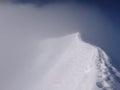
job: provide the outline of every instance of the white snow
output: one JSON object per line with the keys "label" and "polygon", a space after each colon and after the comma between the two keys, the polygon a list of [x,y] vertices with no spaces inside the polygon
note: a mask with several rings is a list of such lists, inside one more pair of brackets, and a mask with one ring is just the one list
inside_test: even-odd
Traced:
{"label": "white snow", "polygon": [[[120,90],[120,86],[119,82],[120,74],[112,65],[109,60],[108,56],[106,55],[104,51],[99,48],[89,44],[83,41],[80,36],[79,33],[75,33],[75,34],[63,36],[64,37],[60,37],[48,39],[41,41],[40,40],[36,47],[38,49],[37,50],[35,55],[33,55],[32,60],[28,60],[27,63],[28,64],[20,63],[21,69],[19,69],[16,65],[16,71],[12,76],[8,75],[7,76],[7,80],[6,78],[1,81],[0,82],[1,83],[3,82],[7,84],[4,86],[0,85],[0,90]],[[10,66],[5,66],[8,67]]]}

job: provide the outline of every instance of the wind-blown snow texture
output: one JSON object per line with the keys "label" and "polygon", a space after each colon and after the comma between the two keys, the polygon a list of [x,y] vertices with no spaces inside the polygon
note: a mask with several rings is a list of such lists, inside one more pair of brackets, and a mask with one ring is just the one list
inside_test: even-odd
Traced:
{"label": "wind-blown snow texture", "polygon": [[[26,67],[22,67],[22,65],[21,64],[22,69],[19,73],[19,70],[16,75],[14,80],[9,79],[7,79],[12,81],[4,87],[0,86],[0,90],[120,90],[120,74],[112,65],[108,57],[105,53],[104,51],[99,48],[89,44],[85,42],[80,38],[79,33],[75,33],[77,34],[68,35],[63,37],[49,39],[41,41],[40,42],[37,49],[38,54],[37,54],[35,59],[29,62],[28,63]],[[21,76],[18,75],[22,72]]]}
{"label": "wind-blown snow texture", "polygon": [[[49,69],[46,74],[43,78],[42,82],[40,87],[38,86],[40,90],[120,90],[120,81],[119,83],[120,77],[120,73],[111,65],[108,57],[105,53],[104,51],[99,48],[86,43],[80,39],[79,34],[80,33],[77,33],[75,34],[60,38],[47,40],[43,43],[48,46],[44,47],[50,47],[46,49],[52,51],[52,55],[51,55],[51,51],[48,55],[53,56],[52,57],[52,61],[49,57],[48,59],[51,63],[51,67],[49,67]],[[56,56],[55,51],[56,52],[59,56]],[[55,55],[57,58],[56,60]],[[53,59],[54,56],[55,59]]]}

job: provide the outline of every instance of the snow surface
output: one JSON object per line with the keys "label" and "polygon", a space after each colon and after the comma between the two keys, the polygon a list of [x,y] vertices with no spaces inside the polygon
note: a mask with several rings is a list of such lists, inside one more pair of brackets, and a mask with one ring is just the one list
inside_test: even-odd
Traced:
{"label": "snow surface", "polygon": [[[110,60],[106,54],[103,50],[95,46],[89,44],[83,41],[80,36],[78,32],[74,34],[61,37],[48,39],[40,41],[40,42],[37,46],[37,54],[33,57],[34,59],[27,62],[24,67],[24,63],[20,63],[21,69],[18,69],[16,65],[17,72],[12,76],[8,75],[7,74],[7,78],[0,81],[1,84],[2,82],[6,83],[4,86],[0,85],[0,90],[120,90],[120,73],[114,68],[110,62]],[[15,79],[11,79],[11,77],[13,78]]]}

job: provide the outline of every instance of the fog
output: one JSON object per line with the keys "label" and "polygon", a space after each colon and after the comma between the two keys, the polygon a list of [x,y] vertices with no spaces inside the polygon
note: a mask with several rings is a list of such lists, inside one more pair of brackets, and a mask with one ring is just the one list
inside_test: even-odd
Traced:
{"label": "fog", "polygon": [[[109,20],[102,12],[98,7],[80,3],[53,3],[40,6],[36,6],[35,4],[23,4],[3,3],[3,1],[0,5],[0,58],[1,74],[2,72],[1,77],[6,78],[8,76],[4,76],[8,74],[12,76],[15,72],[17,70],[22,70],[21,67],[21,63],[24,63],[23,67],[30,60],[32,60],[37,52],[37,48],[39,41],[48,38],[58,37],[77,32],[80,32],[81,35],[83,40],[90,43],[100,47],[107,52],[110,57],[114,59],[115,63],[117,64],[119,57],[118,53],[120,52],[118,48],[119,48],[120,43],[118,43],[119,41],[119,34],[115,32],[114,32],[112,24]],[[6,81],[2,83],[2,84],[4,88],[4,83],[6,83]]]}

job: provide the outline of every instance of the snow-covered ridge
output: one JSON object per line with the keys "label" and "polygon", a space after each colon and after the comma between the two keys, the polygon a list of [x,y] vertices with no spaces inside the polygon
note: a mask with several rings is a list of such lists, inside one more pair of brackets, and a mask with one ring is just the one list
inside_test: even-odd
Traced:
{"label": "snow-covered ridge", "polygon": [[[82,40],[79,33],[75,33],[75,34],[65,36],[56,38],[52,38],[41,41],[35,47],[37,48],[36,55],[29,60],[26,61],[26,65],[25,63],[20,63],[19,68],[16,65],[16,73],[15,71],[12,77],[8,75],[6,80],[3,79],[5,84],[7,82],[6,86],[0,86],[0,90],[120,90],[120,73],[114,68],[110,62],[108,57],[104,51],[99,48],[87,43]],[[1,84],[3,82],[1,81],[0,81]],[[9,69],[9,66],[5,66],[8,67]]]}
{"label": "snow-covered ridge", "polygon": [[[84,42],[79,35],[79,33],[75,33],[77,34],[69,35],[58,39],[63,39],[63,41],[69,41],[70,39],[70,43],[68,45],[67,43],[67,48],[64,49],[64,54],[62,51],[62,55],[59,61],[57,61],[56,65],[53,67],[52,68],[46,77],[48,78],[43,82],[45,82],[45,86],[48,85],[42,90],[95,90],[119,90],[120,88],[119,83],[120,78],[120,74],[112,65],[109,60],[109,58],[104,51],[99,48]],[[42,85],[43,87],[44,87],[44,85]],[[60,80],[58,79],[61,78]],[[68,78],[67,80],[65,79]],[[88,85],[87,87],[85,86]],[[60,72],[59,70],[60,68]],[[65,72],[65,76],[64,74]],[[68,40],[65,40],[66,39]],[[55,75],[57,76],[54,76]]]}
{"label": "snow-covered ridge", "polygon": [[[62,43],[62,45],[54,45],[58,48],[64,47],[63,51],[58,55],[61,55],[59,59],[54,61],[56,61],[56,63],[54,65],[53,63],[49,71],[45,76],[45,79],[43,79],[42,86],[41,85],[42,90],[118,90],[119,86],[119,83],[117,79],[119,79],[120,77],[119,72],[111,65],[108,57],[105,53],[104,51],[99,48],[89,44],[83,41],[79,35],[79,33],[77,33],[63,37],[53,39],[49,39],[44,42],[50,42],[48,41],[53,42],[51,41],[55,42],[57,41]],[[61,46],[65,44],[67,45],[65,46]],[[88,85],[87,87],[85,86]],[[53,48],[52,49],[53,51]]]}

